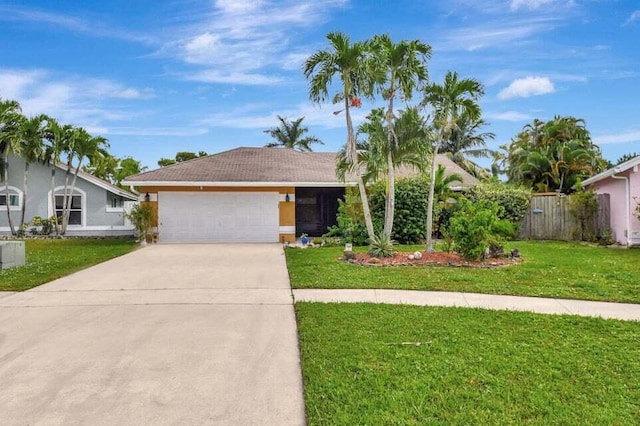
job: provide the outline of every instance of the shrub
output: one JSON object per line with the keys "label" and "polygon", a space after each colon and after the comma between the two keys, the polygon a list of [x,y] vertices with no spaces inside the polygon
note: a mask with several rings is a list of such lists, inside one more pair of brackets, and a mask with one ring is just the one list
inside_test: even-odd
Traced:
{"label": "shrub", "polygon": [[[428,182],[422,178],[405,178],[396,180],[394,222],[392,238],[402,244],[415,243],[426,237],[426,221],[428,190]],[[379,182],[371,187],[370,202],[374,224],[377,230],[382,228],[384,220],[385,192],[385,182]]]}
{"label": "shrub", "polygon": [[451,219],[448,229],[449,234],[454,242],[454,249],[466,259],[475,260],[482,259],[487,249],[491,248],[492,251],[500,251],[506,238],[513,237],[515,230],[515,225],[507,219],[500,219],[502,207],[495,203],[485,200],[474,202],[460,200],[461,206]]}
{"label": "shrub", "polygon": [[597,213],[599,206],[597,196],[593,189],[587,190],[579,190],[569,197],[568,206],[569,213],[578,221],[580,236],[580,240],[595,240],[595,234],[589,225]]}
{"label": "shrub", "polygon": [[345,192],[345,200],[338,200],[337,225],[331,226],[328,233],[323,236],[328,237],[341,237],[346,242],[359,246],[366,245],[368,239],[368,235],[366,230],[359,193],[357,188],[347,188]]}
{"label": "shrub", "polygon": [[135,227],[137,231],[139,239],[146,241],[150,233],[153,214],[153,210],[150,203],[141,203],[134,206],[129,213],[125,214]]}
{"label": "shrub", "polygon": [[529,207],[531,195],[531,190],[523,187],[506,184],[493,181],[473,186],[469,189],[465,195],[472,202],[476,203],[480,201],[485,200],[498,204],[502,208],[500,211],[500,218],[509,220],[514,223],[519,223],[525,216]]}
{"label": "shrub", "polygon": [[383,233],[374,236],[374,237],[370,243],[368,252],[370,256],[379,257],[392,257],[395,252],[394,241]]}

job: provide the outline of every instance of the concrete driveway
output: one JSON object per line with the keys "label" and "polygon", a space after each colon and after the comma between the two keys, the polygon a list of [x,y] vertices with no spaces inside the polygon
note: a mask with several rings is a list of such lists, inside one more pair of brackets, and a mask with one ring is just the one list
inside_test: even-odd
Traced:
{"label": "concrete driveway", "polygon": [[299,425],[305,422],[296,327],[290,287],[282,248],[278,245],[154,245],[25,292],[0,298],[0,425],[110,425],[121,424],[154,425],[162,424],[181,425],[219,424],[232,425]]}

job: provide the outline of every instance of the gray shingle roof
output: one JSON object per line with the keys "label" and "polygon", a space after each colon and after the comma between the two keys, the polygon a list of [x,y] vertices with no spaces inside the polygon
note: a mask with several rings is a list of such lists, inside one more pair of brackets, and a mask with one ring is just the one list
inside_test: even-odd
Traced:
{"label": "gray shingle roof", "polygon": [[[335,185],[341,183],[335,173],[336,153],[324,152],[301,152],[284,148],[253,148],[241,147],[235,149],[195,159],[150,171],[126,178],[124,183],[132,185],[175,182],[180,183],[196,182],[201,183],[289,183],[296,184],[323,183]],[[444,165],[448,173],[457,173],[463,176],[465,187],[479,182],[444,155],[438,155],[438,163]],[[398,170],[399,177],[415,174],[409,170]],[[354,177],[348,177],[346,182],[355,183]]]}

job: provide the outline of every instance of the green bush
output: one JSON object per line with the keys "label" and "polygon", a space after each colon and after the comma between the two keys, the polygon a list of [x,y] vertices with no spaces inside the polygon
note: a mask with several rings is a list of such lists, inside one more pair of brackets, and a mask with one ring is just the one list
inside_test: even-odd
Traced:
{"label": "green bush", "polygon": [[375,236],[370,243],[368,254],[372,256],[377,257],[392,257],[395,252],[394,241],[381,232],[381,233]]}
{"label": "green bush", "polygon": [[331,226],[328,233],[323,236],[328,237],[341,237],[346,242],[358,246],[366,245],[368,241],[368,236],[362,211],[362,205],[359,193],[357,188],[346,188],[345,195],[345,200],[338,200],[337,225]]}
{"label": "green bush", "polygon": [[478,260],[482,259],[487,249],[491,248],[492,251],[499,251],[502,247],[505,239],[513,236],[515,231],[515,225],[508,220],[499,218],[504,215],[503,208],[496,203],[486,200],[475,202],[460,200],[460,208],[449,221],[448,233],[454,243],[454,250],[468,260]]}
{"label": "green bush", "polygon": [[126,218],[128,218],[135,227],[137,231],[139,239],[143,241],[148,240],[150,235],[153,211],[150,203],[139,203],[133,207],[129,213],[125,214]]}
{"label": "green bush", "polygon": [[529,207],[531,195],[531,190],[523,187],[506,184],[493,181],[473,186],[465,194],[468,199],[474,203],[484,200],[496,203],[502,208],[500,211],[500,218],[510,220],[511,222],[518,223],[524,218]]}
{"label": "green bush", "polygon": [[579,234],[579,239],[583,241],[592,241],[596,239],[596,232],[592,229],[591,222],[597,213],[599,205],[597,195],[593,189],[587,190],[579,190],[570,196],[568,202],[568,209],[570,214],[575,218],[578,223],[580,235]]}
{"label": "green bush", "polygon": [[[422,178],[406,178],[396,180],[394,224],[392,238],[402,244],[417,243],[426,236],[426,221],[428,190],[428,182]],[[385,192],[385,182],[379,182],[371,187],[370,202],[375,230],[381,229],[384,222]]]}

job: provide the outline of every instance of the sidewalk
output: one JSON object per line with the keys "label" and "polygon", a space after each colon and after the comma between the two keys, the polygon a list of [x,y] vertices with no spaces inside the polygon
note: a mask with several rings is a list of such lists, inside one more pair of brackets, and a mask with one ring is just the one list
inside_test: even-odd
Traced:
{"label": "sidewalk", "polygon": [[297,289],[292,291],[296,302],[332,302],[401,304],[423,306],[469,307],[496,310],[524,311],[547,314],[565,314],[600,317],[610,319],[640,321],[640,304],[617,303],[515,296],[446,292],[403,290],[355,289],[334,290],[322,289]]}

